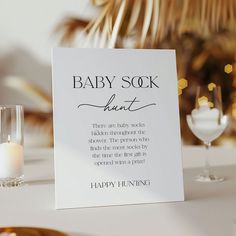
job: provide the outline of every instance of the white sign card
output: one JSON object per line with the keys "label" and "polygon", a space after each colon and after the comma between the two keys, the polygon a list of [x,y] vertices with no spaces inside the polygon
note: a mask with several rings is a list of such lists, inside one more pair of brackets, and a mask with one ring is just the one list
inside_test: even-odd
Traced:
{"label": "white sign card", "polygon": [[54,133],[55,185],[56,209],[67,208],[101,206],[178,201],[184,200],[179,119],[175,50],[98,49],[79,49],[59,48],[53,50],[53,89],[54,111]]}

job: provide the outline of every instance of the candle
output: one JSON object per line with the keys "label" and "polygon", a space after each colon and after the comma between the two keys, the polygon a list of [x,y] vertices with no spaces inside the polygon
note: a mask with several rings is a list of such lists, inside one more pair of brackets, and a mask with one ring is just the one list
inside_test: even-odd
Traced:
{"label": "candle", "polygon": [[19,177],[23,175],[23,167],[24,163],[23,158],[23,146],[15,143],[9,142],[4,143],[0,144],[0,178],[4,179],[5,178],[14,178]]}
{"label": "candle", "polygon": [[23,131],[24,118],[23,107],[20,105],[0,105],[0,187],[13,187],[22,185],[23,181],[24,170],[23,141],[24,129]]}
{"label": "candle", "polygon": [[196,137],[197,136],[200,140],[204,141],[211,142],[219,136],[224,130],[227,124],[227,122],[226,117],[222,117],[221,118],[219,109],[215,108],[211,108],[213,105],[213,103],[209,102],[207,98],[205,97],[201,97],[198,101],[199,108],[193,109],[191,113],[191,116],[187,116],[187,121],[190,128]]}

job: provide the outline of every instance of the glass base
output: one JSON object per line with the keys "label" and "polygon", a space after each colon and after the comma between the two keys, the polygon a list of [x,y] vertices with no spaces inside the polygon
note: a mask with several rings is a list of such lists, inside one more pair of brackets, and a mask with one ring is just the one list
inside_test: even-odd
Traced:
{"label": "glass base", "polygon": [[199,182],[221,182],[225,180],[224,177],[219,177],[212,174],[210,175],[199,175],[195,177],[195,180]]}
{"label": "glass base", "polygon": [[15,187],[23,185],[24,182],[23,177],[24,176],[19,176],[21,177],[12,178],[8,178],[0,179],[0,187]]}

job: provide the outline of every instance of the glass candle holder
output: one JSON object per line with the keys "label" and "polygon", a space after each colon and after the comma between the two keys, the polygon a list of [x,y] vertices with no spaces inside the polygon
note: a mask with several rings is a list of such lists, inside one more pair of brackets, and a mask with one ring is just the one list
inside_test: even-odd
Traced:
{"label": "glass candle holder", "polygon": [[0,105],[0,187],[9,187],[18,186],[23,183],[24,169],[23,141],[24,134],[23,132],[24,118],[23,107],[20,105]]}

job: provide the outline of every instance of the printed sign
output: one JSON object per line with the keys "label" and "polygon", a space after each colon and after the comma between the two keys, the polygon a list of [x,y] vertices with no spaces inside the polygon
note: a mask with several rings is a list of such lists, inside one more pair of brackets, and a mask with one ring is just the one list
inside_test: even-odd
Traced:
{"label": "printed sign", "polygon": [[184,199],[181,153],[181,140],[180,136],[175,50],[146,50],[124,49],[79,49],[59,48],[53,50],[53,89],[54,111],[54,144],[56,208],[70,208],[162,202],[180,201]]}

